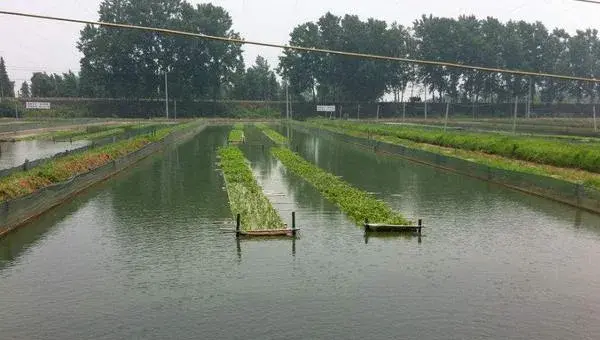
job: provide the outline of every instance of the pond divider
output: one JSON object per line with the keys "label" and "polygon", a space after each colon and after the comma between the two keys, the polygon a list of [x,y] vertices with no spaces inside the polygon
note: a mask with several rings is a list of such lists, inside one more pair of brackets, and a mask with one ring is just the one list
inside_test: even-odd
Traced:
{"label": "pond divider", "polygon": [[367,138],[358,137],[339,132],[308,126],[302,123],[293,122],[295,128],[310,134],[337,140],[372,150],[373,152],[398,156],[412,161],[486,181],[537,196],[546,198],[595,213],[600,213],[600,191],[594,189],[581,184],[573,183],[551,177],[497,168],[437,153],[411,148],[406,146],[379,141]]}
{"label": "pond divider", "polygon": [[174,130],[160,140],[147,144],[137,150],[84,173],[76,175],[63,182],[55,183],[42,188],[28,195],[0,202],[0,237],[19,227],[24,225],[32,219],[59,205],[76,194],[99,182],[103,181],[167,146],[183,142],[194,136],[205,128],[207,124],[203,120]]}

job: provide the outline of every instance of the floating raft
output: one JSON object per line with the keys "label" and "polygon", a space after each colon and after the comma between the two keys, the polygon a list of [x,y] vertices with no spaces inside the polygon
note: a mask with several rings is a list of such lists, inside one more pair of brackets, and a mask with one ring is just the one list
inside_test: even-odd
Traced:
{"label": "floating raft", "polygon": [[367,219],[365,222],[364,227],[366,232],[414,232],[420,234],[423,227],[422,220],[418,220],[418,225],[414,226],[402,225],[380,224],[374,223],[369,223]]}
{"label": "floating raft", "polygon": [[275,229],[271,230],[255,230],[241,231],[237,232],[238,235],[243,236],[269,237],[280,237],[284,236],[289,237],[295,236],[299,229]]}
{"label": "floating raft", "polygon": [[236,230],[235,228],[236,237],[244,236],[253,237],[294,237],[300,229],[296,228],[295,217],[295,212],[292,212],[292,228],[278,229],[249,230],[241,230],[241,218],[240,214],[236,214]]}

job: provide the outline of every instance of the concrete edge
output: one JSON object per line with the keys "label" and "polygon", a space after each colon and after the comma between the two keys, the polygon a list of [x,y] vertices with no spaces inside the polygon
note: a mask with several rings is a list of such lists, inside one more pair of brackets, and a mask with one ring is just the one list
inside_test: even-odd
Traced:
{"label": "concrete edge", "polygon": [[[391,149],[395,149],[414,150],[405,146],[372,140],[367,139],[325,129],[321,129],[294,122],[293,125],[301,128],[310,133],[317,132],[321,135],[328,135],[332,136],[343,137],[342,141],[354,145],[372,150],[376,153],[392,155],[418,163],[430,166],[447,171],[456,173],[488,182],[506,187],[513,190],[552,200],[591,212],[596,213],[600,213],[600,200],[594,198],[586,197],[586,191],[592,191],[592,189],[583,189],[582,185],[545,176],[530,174],[490,167],[482,164],[471,162],[458,158],[439,154],[423,150],[416,149],[419,153],[426,154],[435,159],[445,158],[454,160],[458,163],[469,163],[468,166],[460,168],[431,162],[426,159],[407,155],[403,153],[386,150],[377,149],[377,146],[385,146]],[[566,186],[570,186],[573,188],[567,193],[560,190],[554,190],[542,187],[531,181],[527,181],[528,187],[523,187],[523,180],[517,182],[513,182],[508,179],[495,178],[489,175],[491,169],[493,169],[525,178],[537,178],[541,181],[552,182]],[[474,168],[487,169],[488,175],[482,176],[466,170],[469,168]],[[595,196],[600,197],[600,192],[595,192]]]}
{"label": "concrete edge", "polygon": [[204,121],[186,129],[174,131],[161,140],[146,145],[140,149],[88,172],[77,175],[64,182],[56,183],[25,196],[0,203],[0,238],[25,225],[33,219],[41,215],[90,187],[105,180],[126,169],[147,157],[159,151],[163,150],[165,146],[182,143],[190,139],[207,127],[208,123]]}

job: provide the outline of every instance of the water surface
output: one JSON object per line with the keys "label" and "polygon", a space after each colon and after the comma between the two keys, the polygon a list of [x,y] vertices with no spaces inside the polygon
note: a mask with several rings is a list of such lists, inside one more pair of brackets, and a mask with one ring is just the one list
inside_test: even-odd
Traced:
{"label": "water surface", "polygon": [[0,312],[2,335],[8,339],[114,339],[145,338],[310,339],[321,338],[368,339],[399,338],[442,339],[594,339],[600,334],[600,276],[596,264],[600,258],[600,218],[570,207],[392,157],[382,157],[343,143],[292,131],[293,144],[309,160],[376,195],[410,217],[424,218],[427,228],[421,243],[414,237],[364,237],[363,232],[305,182],[287,172],[262,146],[264,139],[254,128],[247,131],[248,145],[242,147],[260,184],[288,224],[294,210],[301,230],[298,240],[236,240],[233,235],[222,233],[221,228],[234,228],[214,149],[225,143],[228,127],[210,127],[188,143],[140,162],[135,168],[97,186],[0,241]]}

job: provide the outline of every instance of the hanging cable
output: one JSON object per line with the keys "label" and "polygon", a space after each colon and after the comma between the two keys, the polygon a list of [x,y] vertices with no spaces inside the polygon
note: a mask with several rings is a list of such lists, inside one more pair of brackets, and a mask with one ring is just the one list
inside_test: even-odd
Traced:
{"label": "hanging cable", "polygon": [[[243,44],[306,52],[321,53],[369,59],[404,62],[422,65],[429,65],[498,73],[503,73],[516,75],[533,76],[567,80],[585,81],[595,83],[600,83],[600,79],[556,74],[516,70],[478,66],[449,62],[436,61],[397,57],[361,53],[326,49],[287,45],[254,41],[218,36],[169,29],[126,24],[95,21],[49,16],[18,12],[0,10],[0,14],[15,16],[32,18],[55,21],[67,22],[92,25],[105,27],[130,29],[155,32],[166,34],[199,38],[209,40],[233,43],[238,44]],[[575,0],[578,1],[586,1],[584,0]]]}

